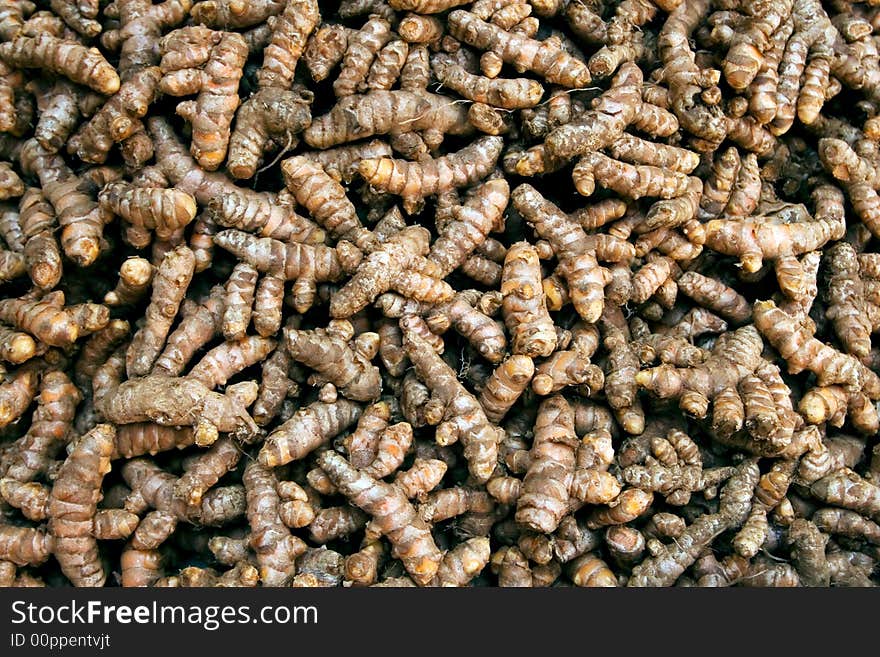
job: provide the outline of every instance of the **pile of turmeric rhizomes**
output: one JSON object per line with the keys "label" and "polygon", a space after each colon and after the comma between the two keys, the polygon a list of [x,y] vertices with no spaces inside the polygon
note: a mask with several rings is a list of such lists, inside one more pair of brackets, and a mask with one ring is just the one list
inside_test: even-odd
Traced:
{"label": "pile of turmeric rhizomes", "polygon": [[0,361],[0,586],[874,586],[880,557],[880,351],[872,342],[880,323],[880,54],[880,8],[841,0],[529,0],[266,0],[61,2],[0,1]]}

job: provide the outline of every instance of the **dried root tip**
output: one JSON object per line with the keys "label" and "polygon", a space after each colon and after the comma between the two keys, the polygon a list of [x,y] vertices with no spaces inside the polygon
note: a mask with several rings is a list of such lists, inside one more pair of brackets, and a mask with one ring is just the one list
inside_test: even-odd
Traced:
{"label": "dried root tip", "polygon": [[119,280],[116,287],[105,295],[104,303],[109,306],[121,306],[135,304],[145,295],[151,284],[154,272],[153,267],[148,260],[138,257],[133,257],[126,260],[120,267]]}
{"label": "dried root tip", "polygon": [[25,333],[13,330],[4,326],[0,326],[0,359],[13,364],[20,364],[32,358],[37,352],[37,344],[31,336]]}
{"label": "dried root tip", "polygon": [[759,505],[754,505],[746,521],[741,529],[733,539],[733,545],[736,553],[745,558],[751,559],[757,554],[766,539],[769,529],[767,517],[767,510]]}
{"label": "dried root tip", "polygon": [[640,560],[645,549],[645,538],[639,530],[631,527],[617,525],[609,527],[605,533],[606,544],[616,563],[625,567]]}
{"label": "dried root tip", "polygon": [[587,527],[594,529],[605,526],[611,525],[626,524],[638,517],[648,509],[653,501],[653,494],[636,488],[631,488],[625,490],[605,508],[601,508],[594,511],[587,520]]}
{"label": "dried root tip", "polygon": [[566,569],[571,580],[577,587],[617,587],[617,578],[604,561],[603,561],[593,553],[588,553],[580,556],[567,564]]}
{"label": "dried root tip", "polygon": [[799,402],[798,410],[810,424],[820,424],[828,422],[835,426],[842,426],[847,410],[850,395],[844,387],[840,386],[813,387],[806,392]]}
{"label": "dried root tip", "polygon": [[363,546],[359,551],[349,555],[345,558],[344,569],[344,578],[354,586],[369,586],[375,584],[378,579],[378,573],[379,567],[385,554],[385,548],[382,541],[373,541]]}
{"label": "dried root tip", "polygon": [[312,524],[316,516],[315,508],[309,502],[300,500],[291,500],[282,502],[279,508],[279,514],[281,519],[288,528],[295,529],[306,527]]}
{"label": "dried root tip", "polygon": [[403,40],[409,43],[429,44],[434,43],[440,40],[444,34],[445,28],[443,22],[431,16],[410,13],[405,16],[398,25],[397,30]]}
{"label": "dried root tip", "polygon": [[515,504],[521,495],[523,482],[515,477],[500,476],[491,478],[486,484],[487,490],[494,500],[501,504]]}

